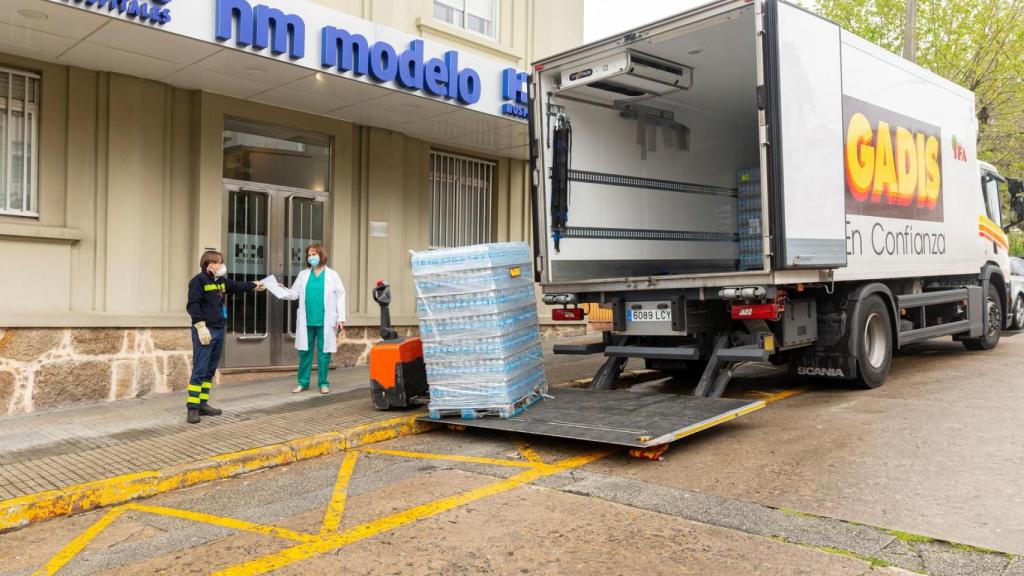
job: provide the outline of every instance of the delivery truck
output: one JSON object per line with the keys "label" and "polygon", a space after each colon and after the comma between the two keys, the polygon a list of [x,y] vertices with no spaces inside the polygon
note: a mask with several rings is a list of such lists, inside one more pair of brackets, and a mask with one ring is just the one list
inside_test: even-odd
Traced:
{"label": "delivery truck", "polygon": [[[601,355],[606,359],[587,391],[565,391],[515,420],[485,426],[643,447],[669,441],[760,406],[723,397],[736,367],[748,362],[787,364],[795,375],[848,381],[869,389],[885,383],[896,350],[928,339],[951,336],[972,350],[994,349],[1010,319],[1008,241],[1004,226],[1024,219],[1021,181],[1007,179],[977,157],[977,121],[974,93],[891,53],[798,6],[775,0],[723,0],[536,62],[529,88],[536,275],[555,320],[581,320],[585,304],[611,309],[612,322],[598,342],[556,346],[555,353]],[[628,359],[640,359],[650,368],[694,378],[693,395],[638,395],[612,389]]]}

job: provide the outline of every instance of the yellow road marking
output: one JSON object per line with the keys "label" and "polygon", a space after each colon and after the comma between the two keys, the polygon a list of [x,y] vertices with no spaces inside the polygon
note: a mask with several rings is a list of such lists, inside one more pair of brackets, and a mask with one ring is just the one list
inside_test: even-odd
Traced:
{"label": "yellow road marking", "polygon": [[806,387],[799,387],[776,392],[775,393],[757,390],[749,390],[738,394],[738,398],[754,398],[763,400],[768,404],[804,393],[811,390]]}
{"label": "yellow road marking", "polygon": [[498,459],[451,454],[444,454],[413,452],[397,450],[379,449],[370,448],[363,451],[370,453],[410,458],[442,460],[465,462],[503,466],[525,468],[534,468],[538,464],[531,462],[526,462],[515,460]]}
{"label": "yellow road marking", "polygon": [[538,453],[519,435],[512,435],[512,439],[515,443],[520,454],[527,460],[534,463],[543,464],[544,462]]}
{"label": "yellow road marking", "polygon": [[[296,541],[300,545],[218,572],[224,575],[261,574],[304,559],[321,554],[399,527],[514,488],[562,471],[579,467],[607,456],[612,450],[597,452],[547,465],[535,451],[518,436],[513,436],[520,453],[528,462],[451,454],[426,453],[372,448],[361,451],[400,457],[445,460],[523,468],[528,469],[509,478],[470,491],[416,507],[337,533],[347,501],[347,489],[360,451],[347,452],[340,468],[331,501],[327,508],[320,536],[302,533],[282,528],[178,509],[132,503],[114,508],[55,555],[37,574],[53,575],[78,554],[101,532],[127,509],[189,520]],[[764,404],[758,404],[725,418],[730,419],[778,401],[807,392],[809,388],[794,388],[775,393],[753,391],[749,393],[763,400]],[[687,431],[686,436],[721,422],[716,420],[696,429]],[[240,455],[232,454],[213,459],[222,460]]]}
{"label": "yellow road marking", "polygon": [[223,517],[197,512],[172,508],[131,503],[124,506],[125,508],[157,515],[173,517],[197,522],[210,524],[236,530],[255,533],[300,542],[312,542],[318,540],[317,536],[298,532],[284,528],[253,523],[233,518]]}
{"label": "yellow road marking", "polygon": [[769,404],[788,398],[802,394],[809,391],[809,389],[805,387],[799,387],[786,390],[777,393],[771,394],[764,398],[765,403]]}
{"label": "yellow road marking", "polygon": [[613,451],[606,450],[568,459],[553,465],[534,465],[533,469],[521,472],[507,479],[491,483],[475,489],[419,506],[324,537],[318,541],[299,545],[214,573],[217,576],[235,576],[263,574],[306,559],[344,547],[351,544],[423,519],[431,517],[484,498],[505,492],[558,472],[583,466],[606,456]]}
{"label": "yellow road marking", "polygon": [[346,453],[339,469],[331,500],[326,511],[320,534],[324,535],[338,531],[341,523],[347,501],[349,483],[354,471],[360,453],[357,449]]}
{"label": "yellow road marking", "polygon": [[68,544],[55,555],[51,559],[44,567],[34,573],[34,576],[41,575],[54,575],[71,560],[75,557],[97,536],[111,523],[123,514],[125,507],[118,507],[110,510],[100,519]]}

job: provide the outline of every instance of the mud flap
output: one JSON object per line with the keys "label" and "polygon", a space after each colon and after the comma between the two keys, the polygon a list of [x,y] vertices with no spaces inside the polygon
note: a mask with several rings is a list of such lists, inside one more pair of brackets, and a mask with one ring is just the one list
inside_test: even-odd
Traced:
{"label": "mud flap", "polygon": [[423,417],[424,421],[511,432],[616,445],[632,448],[646,448],[672,442],[764,407],[764,401],[760,400],[697,397],[688,395],[624,390],[584,390],[573,388],[557,388],[550,391],[551,395],[516,417],[507,419],[489,418],[466,420],[454,417],[436,418]]}

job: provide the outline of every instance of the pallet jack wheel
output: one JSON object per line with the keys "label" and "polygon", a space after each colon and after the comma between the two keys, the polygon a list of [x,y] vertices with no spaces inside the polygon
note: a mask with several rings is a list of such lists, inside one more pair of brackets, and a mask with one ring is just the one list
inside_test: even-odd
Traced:
{"label": "pallet jack wheel", "polygon": [[386,391],[383,387],[375,381],[371,381],[372,401],[375,408],[379,410],[387,410],[391,408],[391,404]]}

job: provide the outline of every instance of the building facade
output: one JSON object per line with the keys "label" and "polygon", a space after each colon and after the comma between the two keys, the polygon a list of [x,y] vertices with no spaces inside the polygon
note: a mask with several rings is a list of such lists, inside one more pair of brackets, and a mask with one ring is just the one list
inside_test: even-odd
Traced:
{"label": "building facade", "polygon": [[[0,286],[0,416],[88,401],[114,400],[185,388],[188,379],[190,342],[185,289],[204,248],[222,249],[232,278],[249,281],[271,274],[288,283],[302,267],[302,249],[311,242],[323,243],[347,287],[347,327],[335,359],[340,366],[363,362],[379,319],[369,288],[380,278],[393,283],[393,323],[412,331],[417,322],[408,251],[489,241],[530,240],[527,127],[523,118],[524,80],[531,61],[582,42],[582,0],[185,0],[4,0],[0,12],[0,258],[8,272]],[[237,369],[284,369],[295,364],[292,335],[295,307],[261,294],[231,297],[225,367]]]}

